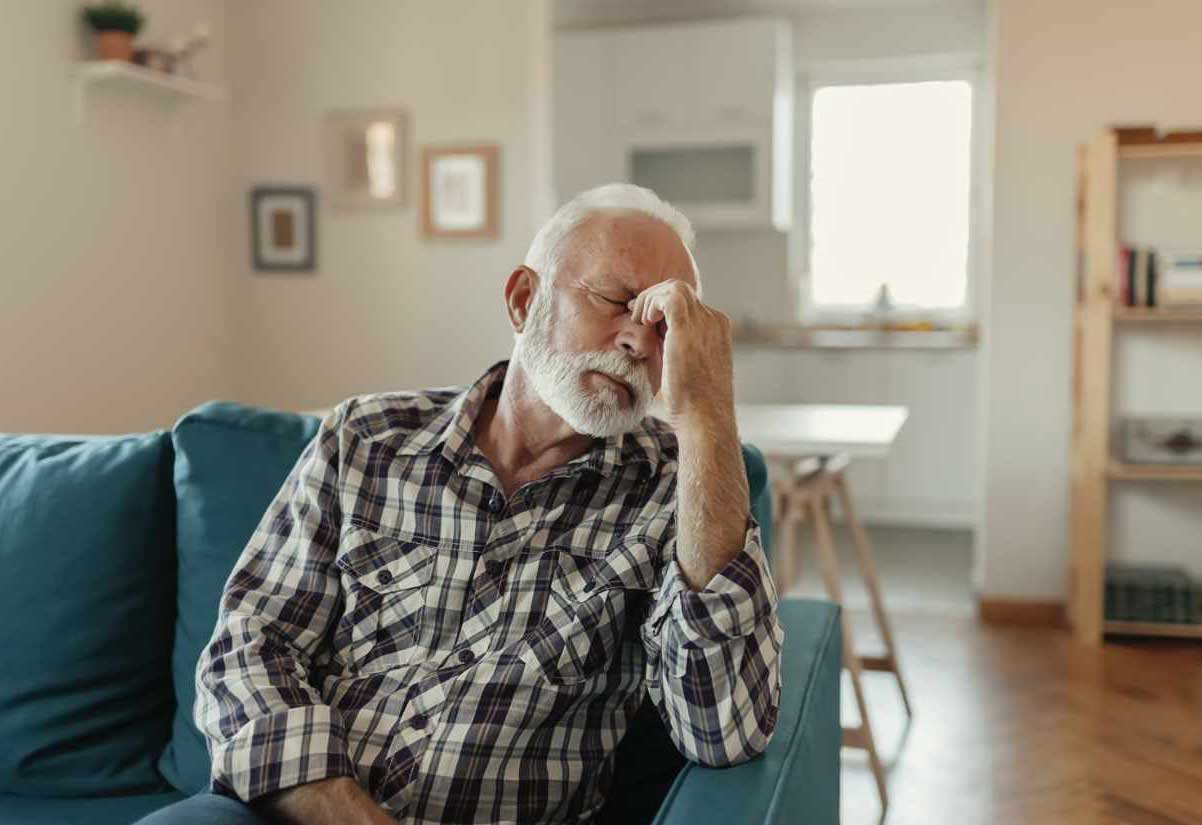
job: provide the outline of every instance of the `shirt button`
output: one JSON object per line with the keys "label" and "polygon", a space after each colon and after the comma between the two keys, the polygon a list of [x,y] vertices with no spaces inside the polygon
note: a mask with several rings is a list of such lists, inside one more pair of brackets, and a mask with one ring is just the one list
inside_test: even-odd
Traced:
{"label": "shirt button", "polygon": [[377,577],[378,581],[382,584],[386,585],[392,581],[392,574],[386,569],[379,571]]}
{"label": "shirt button", "polygon": [[486,506],[489,512],[496,514],[502,510],[504,506],[504,502],[502,498],[499,494],[494,492],[488,500]]}
{"label": "shirt button", "polygon": [[485,570],[488,576],[496,578],[502,574],[503,569],[503,565],[500,561],[494,560],[488,560],[485,564]]}
{"label": "shirt button", "polygon": [[412,718],[411,723],[413,728],[419,730],[424,729],[428,720],[426,716],[420,715],[416,715]]}
{"label": "shirt button", "polygon": [[460,661],[465,664],[470,664],[475,658],[474,654],[471,650],[466,649],[459,651],[458,657]]}

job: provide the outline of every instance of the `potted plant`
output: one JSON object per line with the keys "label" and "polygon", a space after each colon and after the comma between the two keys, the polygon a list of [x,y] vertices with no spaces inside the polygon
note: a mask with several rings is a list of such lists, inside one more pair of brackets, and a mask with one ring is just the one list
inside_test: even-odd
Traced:
{"label": "potted plant", "polygon": [[106,0],[103,2],[85,7],[83,13],[86,21],[94,31],[97,56],[103,60],[116,60],[131,61],[133,57],[133,39],[144,23],[144,16],[135,5],[117,0]]}

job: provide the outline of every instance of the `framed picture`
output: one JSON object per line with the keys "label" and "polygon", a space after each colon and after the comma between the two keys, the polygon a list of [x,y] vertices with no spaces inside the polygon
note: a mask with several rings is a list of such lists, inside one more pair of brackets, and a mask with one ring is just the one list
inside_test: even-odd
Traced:
{"label": "framed picture", "polygon": [[335,110],[325,116],[323,127],[326,190],[333,206],[350,208],[394,208],[406,206],[405,176],[407,147],[407,121],[404,112],[392,109]]}
{"label": "framed picture", "polygon": [[250,194],[253,268],[262,271],[312,271],[315,265],[316,255],[315,217],[316,199],[314,189],[305,187],[255,187]]}
{"label": "framed picture", "polygon": [[499,146],[489,145],[454,147],[426,147],[423,152],[422,191],[422,222],[424,234],[428,237],[469,238],[494,238],[498,236],[499,171],[498,164]]}

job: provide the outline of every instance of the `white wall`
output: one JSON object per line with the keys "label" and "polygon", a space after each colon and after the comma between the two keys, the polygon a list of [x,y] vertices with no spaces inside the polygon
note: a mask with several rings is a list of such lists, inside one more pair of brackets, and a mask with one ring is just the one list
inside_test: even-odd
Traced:
{"label": "white wall", "polygon": [[[75,122],[73,69],[78,61],[91,57],[91,42],[80,20],[77,0],[41,0],[12,6],[7,25],[0,27],[0,106],[4,107],[3,150],[0,160],[0,431],[16,432],[128,432],[170,426],[183,411],[204,400],[230,394],[234,383],[228,355],[222,251],[229,243],[220,211],[226,189],[226,110],[221,104],[177,103],[128,91],[101,90],[87,99],[85,123]],[[185,3],[147,0],[141,4],[149,19],[142,40],[161,42],[205,19],[213,27],[214,45],[196,58],[199,75],[223,83],[226,5],[218,0]]]}
{"label": "white wall", "polygon": [[[503,306],[502,287],[550,207],[548,127],[550,11],[547,0],[479,3],[468,0],[376,0],[356,2],[352,8],[322,0],[262,0],[231,7],[230,74],[238,79],[233,105],[234,186],[227,204],[228,228],[234,240],[230,265],[236,279],[237,399],[296,410],[321,407],[360,392],[470,382],[493,361],[508,356],[512,341]],[[376,212],[343,212],[323,201],[319,207],[318,272],[299,275],[254,273],[250,267],[246,200],[251,187],[272,182],[321,186],[321,120],[328,109],[397,105],[409,113],[408,209]],[[425,144],[488,143],[501,145],[501,234],[498,240],[467,241],[427,240],[419,235],[420,149]]]}
{"label": "white wall", "polygon": [[[1202,76],[1202,5],[1194,0],[1161,0],[1154,4],[1092,2],[1088,0],[998,0],[994,8],[996,91],[994,250],[984,361],[987,371],[986,485],[983,529],[984,591],[990,595],[1058,599],[1065,595],[1068,536],[1068,465],[1071,425],[1071,321],[1072,315],[1074,146],[1110,124],[1202,125],[1198,78]],[[1150,558],[1160,551],[1181,553],[1188,536],[1198,536],[1197,498],[1179,490],[1162,490],[1156,505],[1146,500],[1156,491],[1131,489],[1136,500],[1118,503],[1122,547],[1117,554],[1130,557],[1137,541]],[[1161,373],[1160,391],[1172,384],[1188,394],[1202,352],[1195,336],[1164,344],[1178,351],[1179,371]],[[1124,526],[1149,508],[1169,517],[1166,521],[1147,520],[1148,529],[1137,532]],[[1148,395],[1143,403],[1120,396],[1120,409],[1147,412]],[[1202,404],[1178,400],[1155,399],[1166,407],[1202,409]]]}

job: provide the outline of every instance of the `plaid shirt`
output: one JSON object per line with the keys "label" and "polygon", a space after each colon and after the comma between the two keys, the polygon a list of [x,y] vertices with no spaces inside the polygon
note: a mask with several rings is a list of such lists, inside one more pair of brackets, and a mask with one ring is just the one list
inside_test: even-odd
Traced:
{"label": "plaid shirt", "polygon": [[754,520],[749,519],[744,546],[701,593],[689,590],[674,559],[677,447],[673,434],[651,417],[634,433],[595,441],[591,450],[506,497],[470,431],[484,399],[498,395],[508,362],[499,362],[471,387],[371,394],[347,399],[327,415],[257,527],[225,586],[214,636],[198,664],[195,715],[212,751],[212,789],[247,801],[290,786],[338,776],[354,777],[398,821],[421,823],[586,822],[598,812],[612,778],[613,752],[648,690],[680,751],[691,760],[717,766],[745,761],[765,749],[773,731],[780,692],[779,654],[782,637],[773,589]]}

